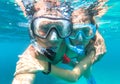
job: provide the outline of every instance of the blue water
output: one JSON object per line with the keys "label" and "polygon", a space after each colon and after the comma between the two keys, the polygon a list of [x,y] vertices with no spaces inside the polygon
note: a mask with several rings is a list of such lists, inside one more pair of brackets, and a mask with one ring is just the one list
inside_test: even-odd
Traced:
{"label": "blue water", "polygon": [[[10,3],[15,1],[13,0],[0,0],[0,58],[1,56],[0,63],[0,84],[11,84],[11,83],[15,69],[15,66],[18,59],[18,55],[20,54],[26,49],[30,42],[28,41],[30,40],[28,34],[27,24],[27,20],[24,17],[21,11],[17,8],[16,4]],[[99,30],[105,39],[107,48],[107,52],[105,56],[104,56],[102,60],[93,66],[93,74],[97,82],[97,84],[120,84],[120,64],[120,53],[119,55],[120,49],[120,7],[120,1],[118,0],[110,0],[108,4],[111,7],[107,13],[101,18],[99,22],[100,26]],[[45,76],[41,74],[42,75],[38,75],[37,79],[35,84],[47,84],[51,82],[51,84],[86,84],[86,82],[84,78],[81,78],[78,82],[74,83],[69,83],[52,76]]]}

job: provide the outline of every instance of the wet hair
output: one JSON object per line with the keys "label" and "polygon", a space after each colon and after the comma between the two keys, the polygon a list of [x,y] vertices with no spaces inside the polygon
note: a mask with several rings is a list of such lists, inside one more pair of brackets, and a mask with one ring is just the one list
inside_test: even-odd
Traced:
{"label": "wet hair", "polygon": [[24,5],[27,16],[32,16],[34,13],[35,12],[33,7],[35,2],[35,0],[22,0],[23,4]]}
{"label": "wet hair", "polygon": [[[63,17],[69,19],[73,16],[71,16],[72,12],[76,10],[81,8],[87,10],[89,14],[92,18],[95,17],[101,17],[106,12],[108,8],[107,3],[106,5],[107,0],[72,0],[74,1],[68,0],[21,0],[25,8],[26,15],[31,18],[34,14],[36,11],[34,7],[35,5],[35,3],[37,3],[41,1],[49,3],[53,3],[54,5],[54,6],[49,7],[47,8],[53,9],[61,13]],[[60,5],[55,5],[56,3],[59,2],[60,2]],[[38,10],[41,9],[40,7]]]}
{"label": "wet hair", "polygon": [[71,13],[75,10],[81,8],[88,10],[89,14],[92,16],[96,16],[101,17],[99,16],[105,15],[103,14],[107,11],[107,7],[108,8],[106,4],[107,0],[76,0],[78,1],[74,0],[72,1],[70,0],[22,0],[23,4],[24,5],[27,16],[33,16],[34,12],[35,14],[34,4],[38,2],[38,1],[42,1],[52,3],[56,4],[55,3],[55,2],[59,2],[61,3],[60,6],[55,6],[51,7],[59,11],[66,17],[70,17]]}
{"label": "wet hair", "polygon": [[49,3],[54,3],[53,5],[48,5],[47,3],[47,5],[49,9],[53,9],[59,11],[64,17],[65,18],[70,18],[71,14],[73,10],[72,6],[71,8],[71,3],[67,1],[61,1],[60,5],[56,6],[58,5],[55,5],[55,2],[55,1],[59,1],[60,0],[22,0],[23,4],[25,8],[26,14],[28,16],[34,16],[32,15],[36,12],[34,8],[34,4],[38,2],[39,1],[43,1]]}

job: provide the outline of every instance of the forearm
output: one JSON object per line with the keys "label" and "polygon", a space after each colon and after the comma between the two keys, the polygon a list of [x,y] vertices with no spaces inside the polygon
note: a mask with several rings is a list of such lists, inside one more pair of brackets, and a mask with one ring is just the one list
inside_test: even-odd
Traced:
{"label": "forearm", "polygon": [[14,80],[13,78],[12,84],[33,84],[35,78],[35,74],[19,74],[15,75]]}
{"label": "forearm", "polygon": [[67,69],[63,69],[53,65],[52,65],[51,69],[52,67],[51,74],[56,76],[57,77],[70,82],[74,82],[75,80],[75,75],[73,71]]}
{"label": "forearm", "polygon": [[82,61],[77,64],[73,70],[68,70],[57,67],[52,65],[52,69],[51,72],[54,76],[55,75],[60,78],[70,82],[74,82],[78,80],[84,73],[90,66],[91,68],[92,62],[92,57],[94,56],[94,52],[91,52],[88,57],[87,55]]}

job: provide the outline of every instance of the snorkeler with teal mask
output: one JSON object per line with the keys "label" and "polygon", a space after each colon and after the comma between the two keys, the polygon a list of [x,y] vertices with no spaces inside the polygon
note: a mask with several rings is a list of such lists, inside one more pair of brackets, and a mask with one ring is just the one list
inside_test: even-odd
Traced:
{"label": "snorkeler with teal mask", "polygon": [[71,37],[65,38],[66,44],[71,50],[79,54],[80,55],[84,55],[85,54],[85,50],[83,49],[85,49],[84,45],[72,45],[71,41],[70,40],[70,39],[73,40],[77,39],[80,43],[81,42],[84,40],[89,40],[93,38],[95,36],[96,32],[96,26],[91,24],[85,24],[81,25],[77,24],[74,24],[73,27],[78,28],[77,32],[73,30],[74,35],[69,36]]}

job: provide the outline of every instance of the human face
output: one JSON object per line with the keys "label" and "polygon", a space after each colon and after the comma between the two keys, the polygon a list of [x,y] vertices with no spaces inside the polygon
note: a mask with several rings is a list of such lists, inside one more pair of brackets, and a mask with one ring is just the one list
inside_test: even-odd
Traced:
{"label": "human face", "polygon": [[[43,6],[38,10],[34,13],[33,18],[31,22],[31,24],[30,28],[32,31],[34,36],[37,40],[37,42],[41,45],[46,48],[50,48],[59,46],[59,45],[63,39],[67,37],[71,34],[72,30],[71,27],[71,23],[69,19],[64,17],[64,15],[63,15],[57,10],[53,8],[50,9],[49,7],[51,7],[52,5],[52,4],[47,2],[46,4],[46,2],[44,3],[43,4],[39,3],[40,6],[40,4],[42,5],[44,4],[44,6]],[[50,6],[48,7],[46,6]]]}
{"label": "human face", "polygon": [[33,24],[32,22],[31,28],[33,32],[34,36],[37,40],[37,41],[42,47],[47,48],[57,48],[58,44],[59,46],[62,40],[63,40],[59,35],[59,34],[57,30],[58,25],[59,27],[59,22],[52,19],[42,18],[40,18],[34,21],[33,19]]}
{"label": "human face", "polygon": [[82,45],[86,46],[89,42],[95,35],[96,31],[96,24],[95,26],[92,22],[92,17],[88,14],[87,10],[81,8],[79,9],[74,11],[72,14],[73,29],[73,31],[70,37],[70,39],[73,45]]}

